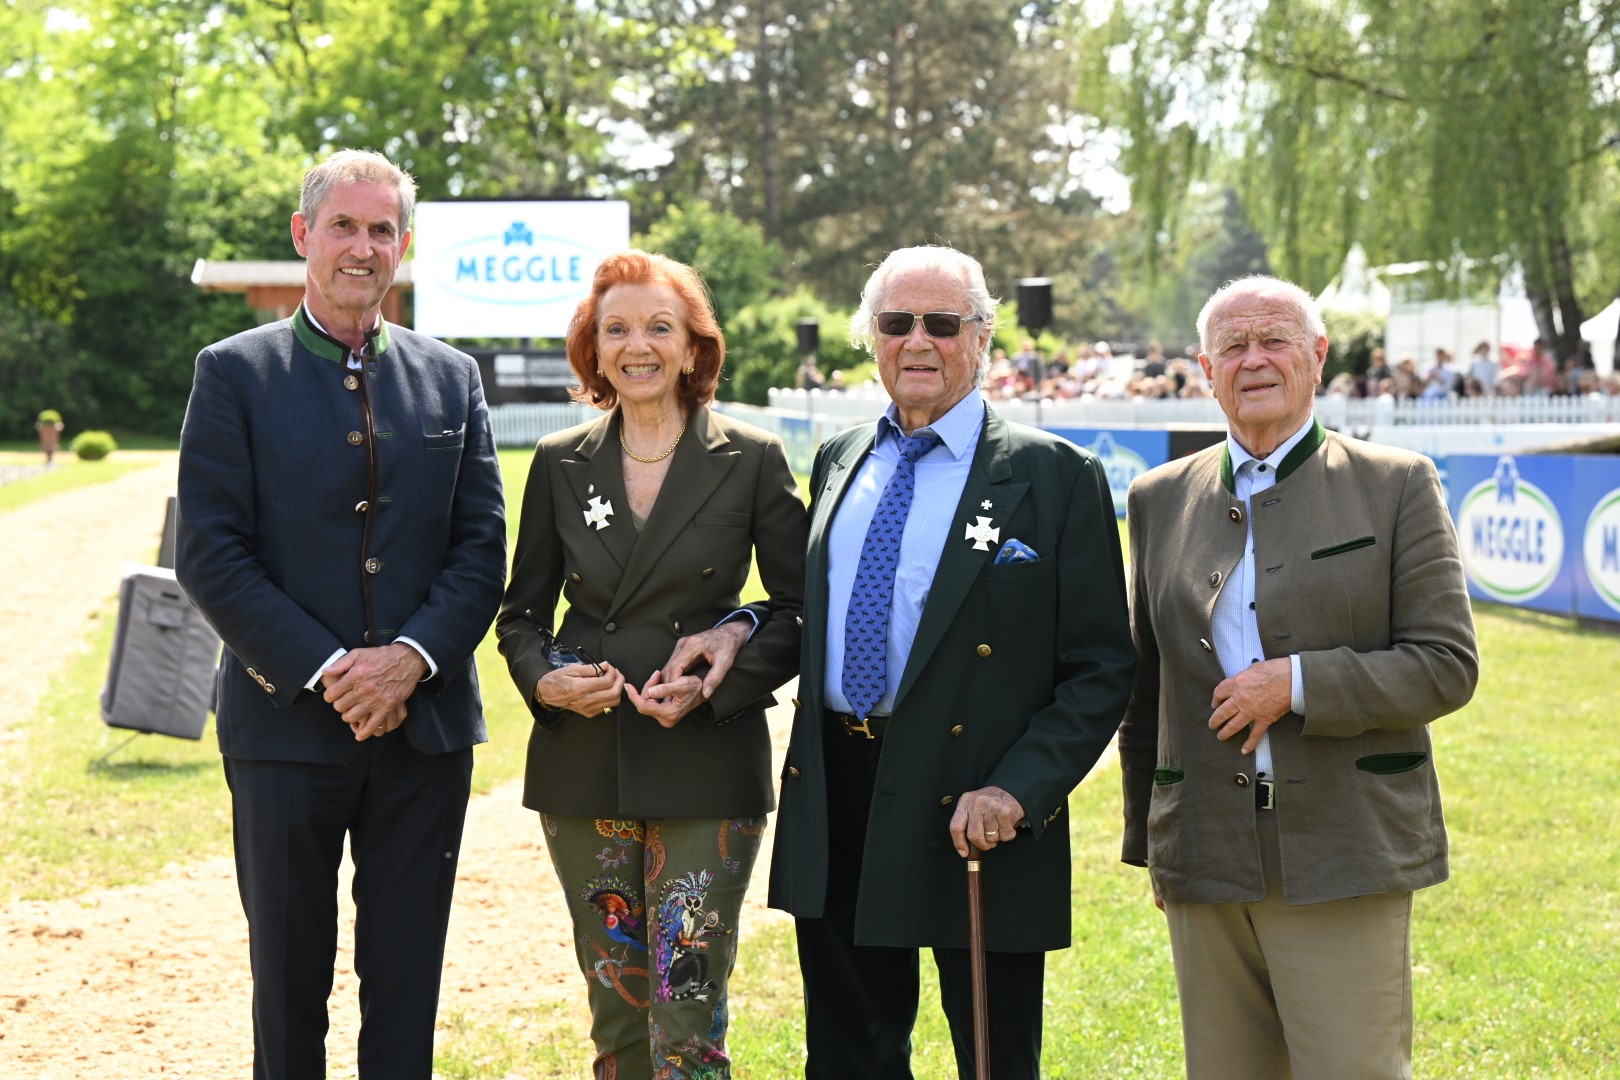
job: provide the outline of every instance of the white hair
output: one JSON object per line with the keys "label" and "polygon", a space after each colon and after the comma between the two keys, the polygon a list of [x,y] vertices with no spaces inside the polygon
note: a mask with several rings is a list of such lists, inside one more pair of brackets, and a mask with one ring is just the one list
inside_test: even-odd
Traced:
{"label": "white hair", "polygon": [[1326,329],[1318,304],[1308,291],[1288,280],[1266,275],[1247,275],[1227,282],[1212,294],[1199,313],[1196,324],[1201,352],[1209,353],[1208,326],[1214,312],[1235,296],[1267,296],[1276,298],[1295,310],[1303,326],[1307,328],[1313,338],[1326,337]]}
{"label": "white hair", "polygon": [[[963,287],[970,309],[966,314],[981,318],[986,328],[993,330],[997,301],[988,291],[982,266],[976,259],[953,248],[937,245],[924,245],[893,250],[874,271],[863,287],[860,306],[851,318],[850,341],[874,356],[876,351],[873,325],[876,313],[883,310],[890,284],[897,276],[914,272],[936,272],[946,277],[957,279]],[[992,335],[986,334],[975,376],[975,385],[981,383],[990,365],[990,347]]]}

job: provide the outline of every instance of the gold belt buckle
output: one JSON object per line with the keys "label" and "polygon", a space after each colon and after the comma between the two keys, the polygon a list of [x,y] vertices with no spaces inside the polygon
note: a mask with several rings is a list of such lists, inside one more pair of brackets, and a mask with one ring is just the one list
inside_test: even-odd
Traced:
{"label": "gold belt buckle", "polygon": [[862,734],[869,740],[874,740],[875,736],[870,727],[870,717],[862,719],[858,725],[847,720],[843,723],[847,734],[853,734],[858,733]]}

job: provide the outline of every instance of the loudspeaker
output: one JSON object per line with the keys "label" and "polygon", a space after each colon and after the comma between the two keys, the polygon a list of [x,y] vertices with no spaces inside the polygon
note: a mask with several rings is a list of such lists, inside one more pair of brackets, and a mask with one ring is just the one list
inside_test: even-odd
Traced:
{"label": "loudspeaker", "polygon": [[1047,278],[1027,278],[1016,281],[1018,323],[1031,331],[1039,332],[1050,326],[1052,318],[1051,297],[1051,280]]}
{"label": "loudspeaker", "polygon": [[796,326],[797,333],[798,351],[801,356],[816,353],[819,349],[819,321],[812,319],[800,319]]}
{"label": "loudspeaker", "polygon": [[221,640],[181,590],[171,569],[157,567],[127,566],[121,583],[118,615],[107,679],[101,694],[102,720],[107,726],[196,740],[202,737],[211,703]]}

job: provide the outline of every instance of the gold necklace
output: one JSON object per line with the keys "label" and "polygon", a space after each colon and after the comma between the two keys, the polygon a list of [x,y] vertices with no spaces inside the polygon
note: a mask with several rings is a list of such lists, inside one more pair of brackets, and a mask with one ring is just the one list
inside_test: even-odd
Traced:
{"label": "gold necklace", "polygon": [[690,418],[686,417],[674,441],[663,452],[651,457],[642,456],[634,452],[628,445],[625,434],[625,424],[622,418],[619,436],[622,448],[629,457],[636,461],[649,464],[659,462],[670,456],[674,451],[683,435]]}

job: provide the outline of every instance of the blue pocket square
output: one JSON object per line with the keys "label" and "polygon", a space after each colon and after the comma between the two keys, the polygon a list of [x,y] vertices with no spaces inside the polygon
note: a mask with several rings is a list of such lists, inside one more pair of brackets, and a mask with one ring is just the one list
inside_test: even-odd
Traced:
{"label": "blue pocket square", "polygon": [[1016,538],[1011,538],[1004,543],[998,551],[993,563],[997,565],[1034,561],[1038,561],[1039,557],[1034,550]]}

